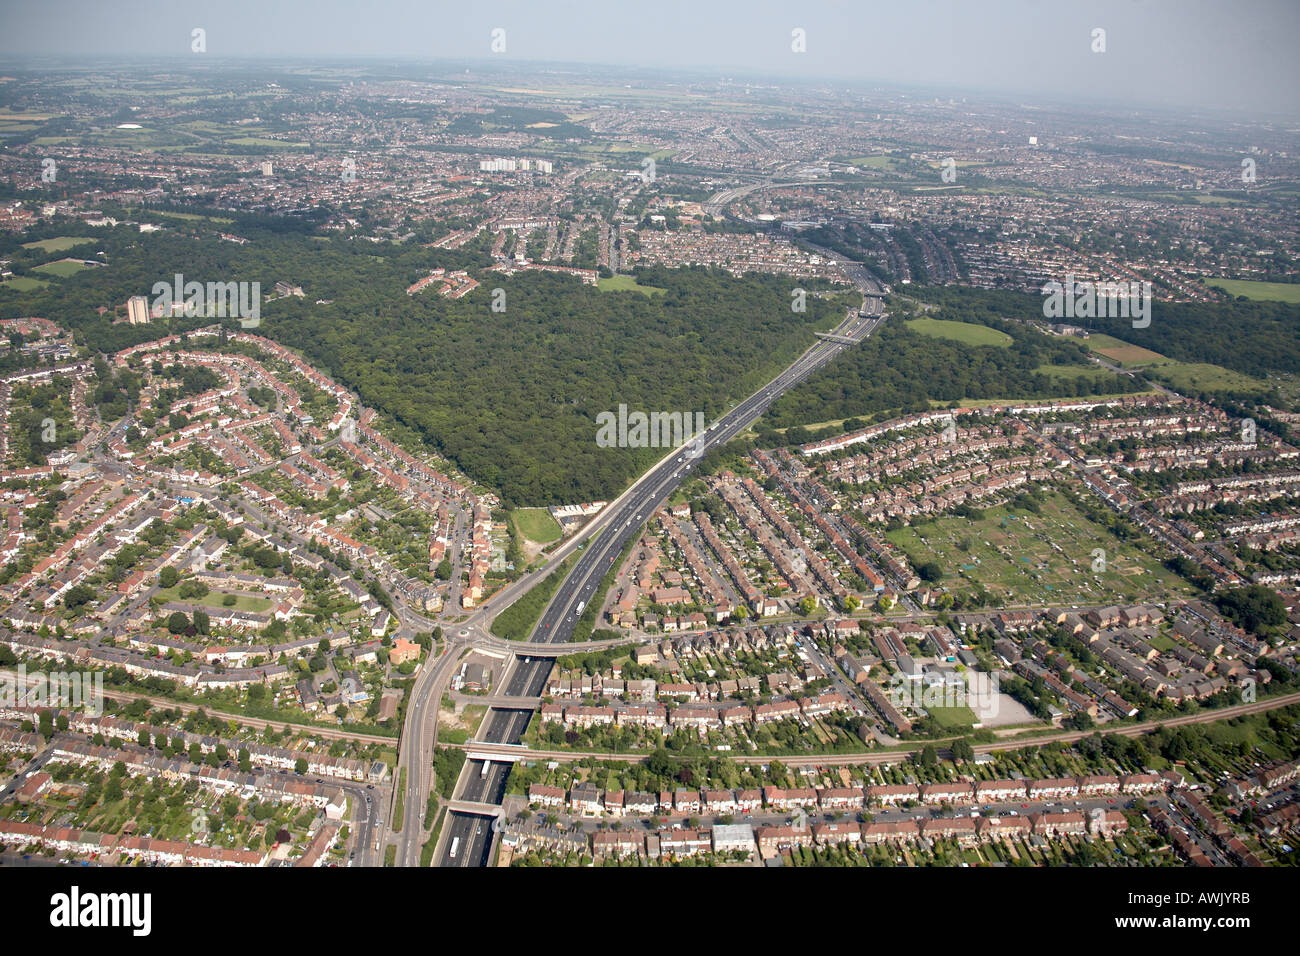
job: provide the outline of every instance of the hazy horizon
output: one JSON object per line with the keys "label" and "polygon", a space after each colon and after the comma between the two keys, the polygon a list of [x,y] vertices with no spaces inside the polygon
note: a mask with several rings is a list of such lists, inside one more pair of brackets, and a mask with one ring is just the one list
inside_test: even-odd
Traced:
{"label": "hazy horizon", "polygon": [[[401,0],[364,5],[346,0],[291,1],[272,5],[236,0],[215,9],[206,4],[149,0],[124,10],[89,0],[51,0],[7,12],[0,57],[130,58],[141,68],[172,66],[200,56],[218,60],[386,58],[421,61],[478,61],[522,68],[624,67],[735,75],[760,80],[870,84],[1072,101],[1249,113],[1256,116],[1300,117],[1294,94],[1300,86],[1300,61],[1292,50],[1300,28],[1300,5],[1282,0],[1249,0],[1236,4],[1197,0],[1122,0],[1050,7],[1030,0],[1004,0],[976,5],[955,0],[922,0],[904,7],[866,2],[666,2],[625,6],[581,0],[550,8],[506,0],[488,10]],[[206,53],[191,53],[191,30],[205,30]],[[505,52],[492,53],[493,29],[504,29]],[[1105,29],[1105,53],[1093,52],[1095,28]],[[794,29],[804,30],[805,53],[792,51]]]}

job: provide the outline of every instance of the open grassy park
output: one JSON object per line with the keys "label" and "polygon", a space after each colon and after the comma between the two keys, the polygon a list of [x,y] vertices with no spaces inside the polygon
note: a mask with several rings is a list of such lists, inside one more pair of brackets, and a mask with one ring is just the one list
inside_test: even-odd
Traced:
{"label": "open grassy park", "polygon": [[[1009,606],[1047,606],[1067,604],[1106,604],[1157,600],[1168,594],[1192,594],[1191,586],[1133,545],[1119,541],[1107,529],[1091,521],[1065,496],[1055,492],[1046,496],[1039,515],[1008,506],[991,507],[977,520],[948,515],[929,523],[888,531],[887,538],[905,551],[916,566],[934,560],[944,571],[943,585],[958,593],[978,586]],[[1104,551],[1105,570],[1093,571],[1096,549]]]}
{"label": "open grassy park", "polygon": [[1204,392],[1217,393],[1253,393],[1263,395],[1270,391],[1268,382],[1239,372],[1216,365],[1205,363],[1186,363],[1169,361],[1152,365],[1148,370],[1152,377],[1169,387],[1181,392],[1194,395]]}
{"label": "open grassy park", "polygon": [[1153,351],[1107,335],[1093,334],[1083,341],[1087,348],[1115,364],[1127,368],[1140,368],[1152,378],[1177,391],[1192,394],[1208,392],[1267,394],[1271,388],[1268,382],[1221,366],[1207,363],[1180,362]]}
{"label": "open grassy park", "polygon": [[35,248],[50,253],[57,253],[66,251],[77,246],[95,242],[94,238],[86,237],[59,236],[47,239],[24,243],[23,248],[31,249]]}
{"label": "open grassy park", "polygon": [[17,292],[30,292],[38,290],[49,285],[47,281],[25,276],[17,276],[0,283],[0,288],[8,289]]}
{"label": "open grassy park", "polygon": [[1011,336],[992,328],[979,324],[927,318],[920,318],[907,321],[907,327],[916,332],[934,337],[943,338],[974,346],[1008,346],[1013,340]]}
{"label": "open grassy park", "polygon": [[646,295],[662,295],[665,290],[661,288],[639,284],[634,277],[623,275],[617,275],[610,277],[597,279],[599,291],[638,291]]}
{"label": "open grassy park", "polygon": [[1300,304],[1300,284],[1271,282],[1254,280],[1216,279],[1207,280],[1207,284],[1223,291],[1235,297],[1242,296],[1255,300],[1276,301],[1291,304]]}
{"label": "open grassy park", "polygon": [[898,166],[906,165],[906,160],[892,156],[880,154],[876,155],[848,158],[847,162],[856,167],[883,170],[888,170]]}
{"label": "open grassy park", "polygon": [[[178,586],[168,589],[159,588],[157,596],[167,602],[176,602],[183,601],[212,608],[223,609],[230,607],[236,610],[257,613],[269,609],[272,603],[269,599],[244,592],[236,591],[225,592],[213,590],[201,598],[180,598]],[[234,605],[225,605],[224,599],[228,593],[236,599]]]}
{"label": "open grassy park", "polygon": [[962,705],[960,706],[937,706],[925,707],[926,711],[945,731],[956,733],[961,732],[977,723],[978,719],[974,712],[968,706]]}

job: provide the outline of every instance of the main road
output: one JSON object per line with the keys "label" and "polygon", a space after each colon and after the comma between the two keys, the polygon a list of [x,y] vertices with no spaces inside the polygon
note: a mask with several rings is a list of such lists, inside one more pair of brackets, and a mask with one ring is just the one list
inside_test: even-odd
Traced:
{"label": "main road", "polygon": [[[602,513],[600,533],[589,543],[544,610],[529,642],[555,644],[569,641],[584,612],[599,613],[588,606],[596,597],[600,584],[628,543],[635,538],[648,518],[691,473],[705,453],[735,438],[758,419],[784,392],[801,383],[845,349],[866,338],[885,320],[880,288],[864,271],[853,276],[865,299],[861,312],[851,314],[831,333],[823,335],[778,376],[727,412],[701,435],[666,456]],[[479,866],[488,864],[492,841],[491,817],[449,810],[447,825],[439,843],[439,866]],[[531,719],[532,710],[492,708],[481,724],[478,741],[500,744],[518,744]],[[553,660],[519,656],[506,682],[505,695],[526,697],[539,695]],[[494,761],[484,775],[482,764],[468,760],[457,787],[458,802],[470,790],[500,799],[494,792],[499,778],[503,787],[506,767],[496,770]],[[482,788],[477,779],[481,774],[490,785]]]}

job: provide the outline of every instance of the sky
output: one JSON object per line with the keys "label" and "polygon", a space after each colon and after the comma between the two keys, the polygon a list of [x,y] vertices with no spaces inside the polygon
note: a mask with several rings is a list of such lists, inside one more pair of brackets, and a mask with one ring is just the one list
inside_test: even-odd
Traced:
{"label": "sky", "polygon": [[[0,56],[126,56],[139,67],[173,68],[172,57],[241,58],[366,56],[441,60],[492,59],[513,65],[590,63],[680,69],[772,80],[842,80],[969,93],[990,92],[1051,99],[1220,110],[1296,121],[1300,116],[1296,93],[1300,88],[1300,0],[751,0],[422,0],[123,0],[42,0],[38,3],[0,0]],[[206,53],[191,52],[193,29],[205,30]],[[493,30],[504,30],[504,51],[493,52]],[[1098,29],[1104,31],[1104,52],[1095,51]],[[802,30],[803,50],[797,53],[795,31]]]}

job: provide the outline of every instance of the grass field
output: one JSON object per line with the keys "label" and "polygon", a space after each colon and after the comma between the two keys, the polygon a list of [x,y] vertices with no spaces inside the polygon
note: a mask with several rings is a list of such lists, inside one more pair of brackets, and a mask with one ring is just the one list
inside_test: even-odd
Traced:
{"label": "grass field", "polygon": [[62,278],[66,278],[89,267],[85,266],[81,261],[72,259],[63,259],[33,267],[33,270]]}
{"label": "grass field", "polygon": [[1093,334],[1083,341],[1085,347],[1118,365],[1128,368],[1165,360],[1161,354],[1104,334]]}
{"label": "grass field", "polygon": [[10,289],[16,292],[31,292],[48,286],[50,284],[46,281],[24,276],[19,276],[8,280],[0,284],[0,288]]}
{"label": "grass field", "polygon": [[55,114],[39,112],[23,111],[16,111],[6,107],[0,109],[0,119],[12,121],[18,121],[39,123],[47,121],[60,114]]}
{"label": "grass field", "polygon": [[617,275],[612,277],[598,279],[598,287],[600,291],[639,291],[646,295],[661,295],[666,291],[658,287],[641,285],[632,276]]}
{"label": "grass field", "polygon": [[95,242],[92,237],[77,237],[61,236],[53,238],[24,243],[23,248],[37,248],[50,253],[62,252],[79,245]]}
{"label": "grass field", "polygon": [[907,321],[907,326],[914,331],[933,337],[943,338],[974,346],[1008,346],[1013,340],[1009,335],[983,325],[939,319],[920,318]]}
{"label": "grass field", "polygon": [[1277,301],[1292,304],[1300,304],[1300,284],[1283,283],[1249,280],[1216,279],[1207,280],[1207,284],[1234,296],[1244,296],[1253,300]]}
{"label": "grass field", "polygon": [[[1155,600],[1168,594],[1192,594],[1192,588],[1150,556],[1112,536],[1108,530],[1092,522],[1061,494],[1048,494],[1039,515],[1001,506],[988,509],[979,521],[948,515],[928,524],[887,532],[888,539],[906,552],[915,565],[934,560],[944,569],[944,585],[959,593],[976,584],[1008,605],[1104,604]],[[1105,571],[1092,571],[1096,548],[1104,552]]]}
{"label": "grass field", "polygon": [[232,145],[264,147],[271,148],[302,148],[310,145],[305,142],[289,142],[262,137],[248,136],[246,137],[232,138],[228,142]]}
{"label": "grass field", "polygon": [[957,730],[971,726],[978,722],[976,715],[968,706],[950,706],[925,707],[927,713],[945,730]]}
{"label": "grass field", "polygon": [[1151,366],[1146,370],[1149,374],[1171,388],[1181,392],[1220,392],[1265,394],[1271,390],[1265,381],[1216,365],[1200,363],[1162,362]]}
{"label": "grass field", "polygon": [[193,221],[204,221],[226,225],[232,224],[234,220],[227,218],[206,216],[198,214],[169,211],[155,210],[149,210],[147,215],[154,216],[164,216],[179,219]]}
{"label": "grass field", "polygon": [[[159,588],[157,596],[169,602],[185,602],[218,609],[227,609],[222,600],[227,592],[213,590],[201,598],[181,599],[178,594],[179,586],[168,589]],[[241,592],[228,592],[236,597],[236,602],[232,607],[237,610],[257,613],[269,609],[272,603],[269,599]]]}
{"label": "grass field", "polygon": [[1113,374],[1110,370],[1092,365],[1083,366],[1077,365],[1055,365],[1046,364],[1036,367],[1035,372],[1057,379],[1073,379],[1084,378],[1095,380]]}
{"label": "grass field", "polygon": [[1271,390],[1268,382],[1214,364],[1178,362],[1158,353],[1109,336],[1096,334],[1083,341],[1087,348],[1121,367],[1141,368],[1152,378],[1177,391],[1194,393],[1215,392],[1266,394]]}
{"label": "grass field", "polygon": [[[980,408],[997,405],[1028,404],[1045,400],[1040,396],[1000,396],[995,398],[981,399],[963,398],[957,403],[960,407],[969,408]],[[1111,393],[1089,396],[1090,399],[1140,396],[1157,394],[1156,389],[1147,389],[1142,391],[1123,393]],[[930,408],[948,407],[951,403],[938,400],[930,400]]]}
{"label": "grass field", "polygon": [[897,165],[901,165],[904,161],[888,155],[874,155],[870,156],[850,158],[846,161],[856,167],[865,168],[886,169]]}
{"label": "grass field", "polygon": [[515,510],[512,514],[512,520],[517,531],[530,541],[541,544],[547,544],[562,537],[562,529],[546,508],[524,508]]}

